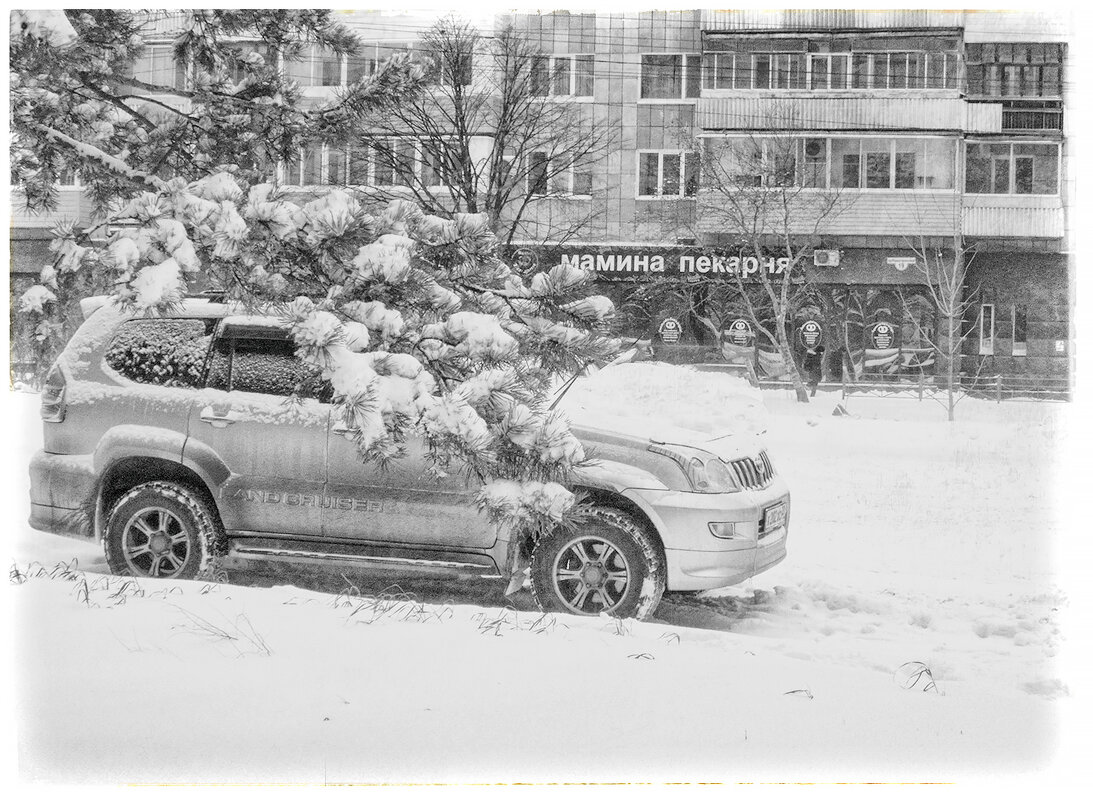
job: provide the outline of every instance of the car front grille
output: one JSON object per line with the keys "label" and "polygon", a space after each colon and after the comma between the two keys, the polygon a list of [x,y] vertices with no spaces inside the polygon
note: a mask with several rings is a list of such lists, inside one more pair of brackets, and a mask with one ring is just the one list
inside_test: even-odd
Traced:
{"label": "car front grille", "polygon": [[761,451],[755,459],[747,457],[730,461],[730,464],[741,487],[753,490],[763,489],[769,485],[773,479],[774,471],[765,451]]}

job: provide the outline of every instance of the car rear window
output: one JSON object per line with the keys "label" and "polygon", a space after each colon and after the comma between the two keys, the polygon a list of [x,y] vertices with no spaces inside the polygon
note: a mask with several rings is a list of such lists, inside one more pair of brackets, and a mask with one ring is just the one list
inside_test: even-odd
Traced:
{"label": "car rear window", "polygon": [[120,326],[110,342],[104,357],[106,364],[127,378],[140,383],[177,387],[201,387],[204,364],[209,348],[214,321],[199,319],[140,319],[127,321]]}
{"label": "car rear window", "polygon": [[296,355],[293,343],[283,336],[266,336],[257,337],[222,337],[217,339],[210,355],[207,386],[216,389],[252,392],[283,396],[295,396],[329,401],[331,392],[328,382],[322,380],[319,368],[301,361]]}

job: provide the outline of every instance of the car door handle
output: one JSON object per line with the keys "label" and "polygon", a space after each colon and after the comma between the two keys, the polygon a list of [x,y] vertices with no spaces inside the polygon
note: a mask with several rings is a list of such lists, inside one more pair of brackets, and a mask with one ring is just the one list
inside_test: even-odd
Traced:
{"label": "car door handle", "polygon": [[211,406],[205,406],[200,413],[200,420],[207,423],[217,428],[223,428],[236,422],[243,418],[239,412],[233,410],[229,410],[222,415],[218,415]]}

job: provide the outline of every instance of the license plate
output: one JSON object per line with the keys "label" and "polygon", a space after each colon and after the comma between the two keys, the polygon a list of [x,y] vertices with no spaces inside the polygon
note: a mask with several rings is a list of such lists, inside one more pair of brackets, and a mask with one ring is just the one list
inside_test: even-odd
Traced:
{"label": "license plate", "polygon": [[764,533],[768,534],[775,529],[784,525],[786,518],[786,504],[782,503],[765,509],[764,518]]}

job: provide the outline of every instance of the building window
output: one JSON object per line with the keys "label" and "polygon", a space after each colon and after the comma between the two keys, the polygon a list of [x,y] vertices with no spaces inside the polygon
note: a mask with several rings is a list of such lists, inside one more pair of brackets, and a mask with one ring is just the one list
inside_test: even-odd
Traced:
{"label": "building window", "polygon": [[832,53],[828,54],[809,54],[809,88],[815,90],[844,90],[850,87],[850,56],[846,53]]}
{"label": "building window", "polygon": [[413,51],[412,43],[387,43],[363,43],[355,55],[344,56],[316,46],[304,49],[297,58],[284,60],[284,74],[287,79],[297,82],[301,87],[323,86],[328,87],[345,86],[375,74],[380,65],[397,53]]}
{"label": "building window", "polygon": [[531,75],[531,93],[537,96],[547,96],[592,97],[594,90],[594,56],[590,54],[579,55],[537,56],[533,59]]}
{"label": "building window", "polygon": [[347,172],[346,183],[350,186],[367,186],[372,183],[371,170],[370,148],[366,147],[350,146],[346,151]]}
{"label": "building window", "polygon": [[592,169],[587,163],[571,163],[564,166],[560,164],[558,158],[550,159],[548,153],[540,151],[530,153],[527,177],[527,190],[529,195],[538,196],[590,196],[592,189]]}
{"label": "building window", "polygon": [[348,56],[346,60],[346,83],[351,84],[363,78],[373,76],[381,64],[397,53],[413,51],[413,44],[409,42],[387,42],[381,43],[371,42],[361,44],[356,55]]}
{"label": "building window", "polygon": [[698,154],[692,151],[638,151],[638,197],[680,196],[693,196],[697,194],[699,173],[698,164]]}
{"label": "building window", "polygon": [[994,338],[995,308],[993,304],[982,304],[979,319],[979,355],[994,355]]}
{"label": "building window", "polygon": [[931,137],[907,138],[803,137],[707,137],[707,156],[720,163],[720,170],[733,186],[797,186],[820,189],[890,189],[915,190],[952,189],[955,166],[955,140]]}
{"label": "building window", "polygon": [[405,138],[377,139],[372,146],[374,172],[372,185],[379,187],[410,186],[417,176],[416,163],[416,145],[412,139]]}
{"label": "building window", "polygon": [[889,90],[960,89],[960,57],[955,38],[920,37],[903,43],[918,46],[888,51],[885,40],[845,37],[807,42],[799,39],[799,47],[786,53],[787,41],[762,37],[729,38],[716,36],[709,38],[710,43],[726,49],[705,54],[703,65],[703,86],[708,89],[741,89],[830,91],[884,89]]}
{"label": "building window", "polygon": [[326,164],[325,183],[338,186],[344,186],[347,182],[346,172],[347,158],[347,149],[330,146],[325,149]]}
{"label": "building window", "polygon": [[1017,356],[1023,356],[1027,355],[1027,308],[1023,305],[1015,304],[1011,306],[1012,338],[1012,355]]}
{"label": "building window", "polygon": [[184,89],[186,82],[186,65],[182,62],[175,62],[174,45],[166,44],[154,44],[147,46],[142,54],[134,63],[132,69],[132,74],[134,78],[142,82],[169,89]]}
{"label": "building window", "polygon": [[242,80],[249,74],[244,65],[252,55],[260,56],[263,64],[267,67],[277,68],[277,53],[267,44],[260,42],[241,42],[229,47],[235,59],[226,63],[227,79],[234,84]]}
{"label": "building window", "polygon": [[58,188],[71,187],[75,187],[79,186],[79,181],[78,174],[73,167],[65,165],[60,168],[55,177],[55,183]]}
{"label": "building window", "polygon": [[424,61],[428,78],[431,82],[442,85],[452,87],[458,86],[465,87],[471,84],[473,69],[473,54],[469,52],[463,53],[450,53],[438,54],[426,53]]}
{"label": "building window", "polygon": [[[376,140],[372,147],[348,147],[314,143],[302,148],[298,159],[284,165],[284,184],[290,186],[378,186],[382,187],[407,186],[418,177],[418,153],[413,140],[405,139]],[[423,181],[431,181],[439,175],[424,163],[425,155],[422,151],[421,177]],[[425,183],[431,187],[435,183]]]}
{"label": "building window", "polygon": [[913,51],[863,52],[853,53],[851,87],[855,89],[959,89],[959,55],[954,52]]}
{"label": "building window", "polygon": [[319,143],[311,143],[299,149],[297,159],[284,165],[284,184],[292,186],[310,186],[323,184],[323,154],[324,146]]}
{"label": "building window", "polygon": [[1065,56],[1065,45],[1056,43],[971,43],[966,46],[967,93],[972,96],[1028,98],[1062,98],[1062,66]]}
{"label": "building window", "polygon": [[966,182],[965,191],[970,194],[1056,194],[1058,190],[1059,158],[1059,145],[1054,143],[996,143],[968,142],[966,153]]}
{"label": "building window", "polygon": [[297,82],[301,87],[339,86],[344,84],[343,74],[344,58],[331,50],[316,46],[303,49],[297,58],[286,58],[284,64],[284,72],[286,79]]}
{"label": "building window", "polygon": [[641,99],[678,99],[699,97],[700,92],[701,57],[697,55],[671,54],[641,55]]}

